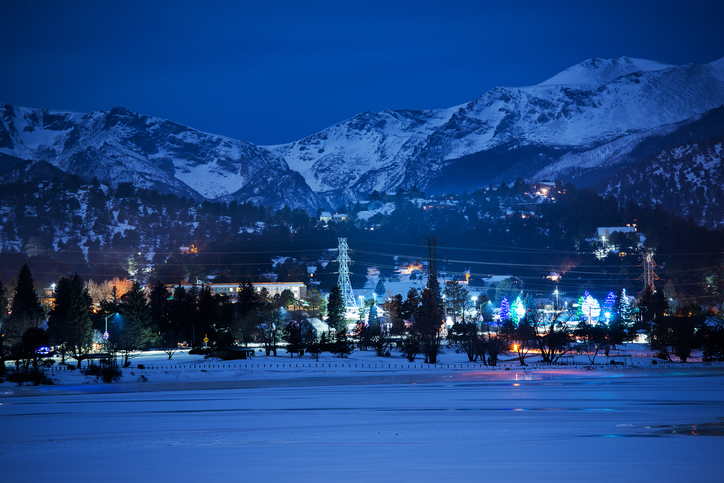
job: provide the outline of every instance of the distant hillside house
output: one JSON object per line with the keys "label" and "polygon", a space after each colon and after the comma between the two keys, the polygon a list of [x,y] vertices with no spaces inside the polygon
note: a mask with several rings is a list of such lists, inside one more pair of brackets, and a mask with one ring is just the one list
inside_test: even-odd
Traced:
{"label": "distant hillside house", "polygon": [[605,244],[610,238],[611,234],[616,232],[627,233],[636,233],[637,231],[635,226],[626,226],[622,227],[597,227],[597,236],[598,240]]}
{"label": "distant hillside house", "polygon": [[362,202],[362,200],[360,203],[364,208],[365,209],[369,211],[376,210],[381,208],[385,205],[382,201],[378,200],[369,200],[371,201],[366,201]]}
{"label": "distant hillside house", "polygon": [[[270,297],[272,297],[277,294],[281,294],[285,290],[290,290],[294,295],[297,300],[306,298],[306,285],[302,282],[260,282],[252,284],[256,291],[260,292],[262,288],[266,289]],[[226,295],[231,299],[235,301],[239,290],[239,283],[209,283],[204,285],[210,287],[213,294],[222,294]],[[179,285],[167,285],[167,287],[172,294]],[[186,291],[190,290],[193,284],[180,284]]]}

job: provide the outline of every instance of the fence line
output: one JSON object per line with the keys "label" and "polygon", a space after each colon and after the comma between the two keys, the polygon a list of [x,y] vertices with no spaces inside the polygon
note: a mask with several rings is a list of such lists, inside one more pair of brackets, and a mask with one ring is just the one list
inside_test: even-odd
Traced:
{"label": "fence line", "polygon": [[[566,363],[532,363],[522,366],[516,362],[505,361],[494,366],[476,363],[428,364],[423,362],[419,363],[369,363],[351,362],[347,363],[335,362],[301,362],[256,363],[252,362],[236,363],[228,363],[152,365],[141,364],[127,368],[133,370],[204,370],[233,369],[237,370],[246,369],[356,369],[389,369],[442,370],[509,370],[513,368],[524,369],[551,368],[584,368],[609,367],[614,364],[606,363],[599,363],[593,364],[580,362]],[[657,368],[679,367],[691,363],[702,363],[701,358],[691,358],[685,363],[654,360],[650,363],[642,363],[636,362],[615,364],[619,366]],[[59,372],[77,370],[76,368],[71,369],[66,365],[57,364],[47,368],[51,372]],[[702,364],[709,365],[706,361]]]}

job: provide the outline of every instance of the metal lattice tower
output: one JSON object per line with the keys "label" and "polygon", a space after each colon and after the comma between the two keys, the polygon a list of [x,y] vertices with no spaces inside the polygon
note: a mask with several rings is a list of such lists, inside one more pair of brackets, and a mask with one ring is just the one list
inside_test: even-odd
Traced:
{"label": "metal lattice tower", "polygon": [[436,265],[437,261],[436,248],[436,239],[432,237],[428,237],[426,242],[428,249],[428,286],[431,280],[437,281],[437,269]]}
{"label": "metal lattice tower", "polygon": [[642,255],[642,264],[644,272],[641,278],[644,284],[644,291],[646,287],[650,287],[652,293],[655,292],[655,286],[654,284],[655,280],[661,280],[654,272],[654,268],[656,264],[653,258],[653,253],[649,251]]}
{"label": "metal lattice tower", "polygon": [[339,286],[344,303],[347,308],[357,308],[357,307],[349,276],[349,263],[351,263],[348,253],[348,246],[346,238],[338,238],[338,257],[336,261],[339,263],[339,274],[337,286]]}

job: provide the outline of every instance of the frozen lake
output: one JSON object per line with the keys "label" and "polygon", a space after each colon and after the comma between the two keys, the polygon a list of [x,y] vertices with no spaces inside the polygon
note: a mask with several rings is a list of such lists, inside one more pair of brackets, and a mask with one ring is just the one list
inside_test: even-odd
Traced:
{"label": "frozen lake", "polygon": [[0,401],[0,480],[4,482],[93,480],[112,481],[411,481],[678,481],[722,481],[724,437],[724,369],[718,366],[680,369],[508,371],[455,371],[430,374],[299,376],[265,379],[54,386],[43,388],[4,388]]}

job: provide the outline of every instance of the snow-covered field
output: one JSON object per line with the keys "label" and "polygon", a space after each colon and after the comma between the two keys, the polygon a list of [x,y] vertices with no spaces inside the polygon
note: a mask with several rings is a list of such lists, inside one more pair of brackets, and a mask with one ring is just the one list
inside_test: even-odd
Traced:
{"label": "snow-covered field", "polygon": [[165,362],[161,353],[150,353],[132,362],[154,368],[126,370],[122,382],[107,385],[76,373],[51,373],[59,384],[42,387],[18,387],[5,383],[0,390],[0,482],[93,480],[112,481],[601,481],[722,481],[724,435],[724,368],[720,365],[652,366],[647,358],[637,358],[640,364],[621,368],[566,368],[496,369],[468,367],[462,354],[447,353],[435,369],[397,357],[377,359],[372,352],[356,352],[347,360],[255,356],[254,361],[214,362],[184,352]]}

